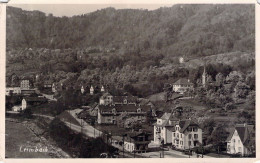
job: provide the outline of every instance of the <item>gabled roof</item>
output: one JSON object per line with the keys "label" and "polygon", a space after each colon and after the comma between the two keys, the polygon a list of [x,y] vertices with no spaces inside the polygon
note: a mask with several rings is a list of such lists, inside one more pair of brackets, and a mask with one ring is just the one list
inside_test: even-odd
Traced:
{"label": "gabled roof", "polygon": [[45,83],[43,84],[52,84],[52,81],[48,80],[43,82]]}
{"label": "gabled roof", "polygon": [[238,134],[240,138],[242,143],[243,143],[243,145],[247,146],[251,140],[254,140],[254,127],[253,125],[241,124],[237,124],[230,134],[227,139],[227,141],[230,141],[233,136],[235,131],[237,131]]}
{"label": "gabled roof", "polygon": [[113,97],[113,101],[117,103],[123,103],[125,99],[126,99],[129,104],[129,102],[132,103],[136,103],[137,101],[137,97],[129,95],[130,96],[115,96]]}
{"label": "gabled roof", "polygon": [[193,83],[189,82],[188,79],[182,78],[178,80],[172,85],[193,85]]}
{"label": "gabled roof", "polygon": [[46,98],[42,97],[25,97],[24,100],[25,98],[26,102],[45,102],[48,100]]}
{"label": "gabled roof", "polygon": [[110,93],[106,92],[100,97],[102,98],[106,98],[108,96],[112,96]]}
{"label": "gabled roof", "polygon": [[191,120],[181,120],[179,123],[180,129],[181,127],[180,132],[182,133],[190,126],[195,126],[199,127],[199,125],[193,121]]}
{"label": "gabled roof", "polygon": [[140,108],[141,108],[142,112],[146,112],[150,110],[150,106],[142,105],[138,106],[140,105],[99,105],[99,109],[102,111],[112,111],[113,108],[115,108],[117,112],[125,112],[123,111],[130,112],[137,112],[137,109]]}

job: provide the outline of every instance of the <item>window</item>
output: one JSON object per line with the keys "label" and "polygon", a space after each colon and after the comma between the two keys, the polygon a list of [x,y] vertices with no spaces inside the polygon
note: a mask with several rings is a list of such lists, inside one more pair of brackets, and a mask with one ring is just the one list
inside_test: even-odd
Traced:
{"label": "window", "polygon": [[188,145],[191,146],[191,141],[188,141]]}
{"label": "window", "polygon": [[198,130],[197,126],[196,128],[195,126],[193,129],[194,132],[197,132]]}
{"label": "window", "polygon": [[189,139],[191,139],[192,135],[190,133],[189,135]]}
{"label": "window", "polygon": [[179,138],[179,134],[177,132],[177,138]]}
{"label": "window", "polygon": [[174,138],[175,137],[175,133],[173,133]]}
{"label": "window", "polygon": [[181,139],[182,138],[182,134],[180,134]]}
{"label": "window", "polygon": [[234,138],[233,140],[234,144],[236,141]]}
{"label": "window", "polygon": [[198,139],[198,134],[194,134],[194,138],[197,139]]}

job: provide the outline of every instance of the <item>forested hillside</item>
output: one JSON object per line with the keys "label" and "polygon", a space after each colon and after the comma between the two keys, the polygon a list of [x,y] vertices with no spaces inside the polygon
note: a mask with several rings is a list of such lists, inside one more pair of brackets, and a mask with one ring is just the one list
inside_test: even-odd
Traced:
{"label": "forested hillside", "polygon": [[[189,78],[196,86],[202,75],[204,62],[207,61],[207,72],[215,82],[217,73],[222,73],[225,79],[233,70],[242,73],[243,78],[254,78],[255,47],[255,30],[254,5],[175,5],[169,8],[161,8],[153,11],[128,9],[118,10],[107,8],[83,15],[70,17],[56,17],[37,11],[24,11],[18,8],[7,7],[7,76],[14,72],[19,76],[30,76],[34,79],[36,74],[40,74],[41,81],[50,80],[56,83],[61,83],[79,90],[80,85],[84,84],[89,85],[110,85],[111,90],[122,89],[140,97],[145,97],[163,91],[166,83],[171,84],[180,78]],[[247,83],[254,91],[254,80]],[[184,57],[184,63],[179,63],[179,57]]]}
{"label": "forested hillside", "polygon": [[126,9],[117,10],[113,8],[102,9],[88,14],[70,17],[56,17],[37,11],[23,11],[22,9],[10,7],[7,8],[7,48],[23,48],[27,47],[36,48],[51,48],[55,49],[62,48],[86,48],[92,46],[102,48],[113,48],[117,50],[121,53],[143,53],[149,51],[170,56],[187,56],[192,57],[205,56],[235,51],[254,51],[255,30],[254,15],[254,5],[174,5],[173,7],[167,8],[162,8],[150,11],[146,10]]}

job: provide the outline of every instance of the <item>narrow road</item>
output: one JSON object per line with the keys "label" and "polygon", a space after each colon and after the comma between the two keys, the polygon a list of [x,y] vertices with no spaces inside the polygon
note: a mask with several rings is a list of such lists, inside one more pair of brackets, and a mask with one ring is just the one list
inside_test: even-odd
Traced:
{"label": "narrow road", "polygon": [[[78,125],[73,124],[67,121],[61,120],[62,121],[69,127],[73,130],[77,132],[81,132],[85,135],[89,137],[98,138],[96,137],[102,136],[102,132],[96,129],[87,123],[85,122],[83,123],[83,127],[82,127]],[[46,118],[53,120],[56,117],[45,115],[37,114],[33,114],[34,116],[38,116]]]}

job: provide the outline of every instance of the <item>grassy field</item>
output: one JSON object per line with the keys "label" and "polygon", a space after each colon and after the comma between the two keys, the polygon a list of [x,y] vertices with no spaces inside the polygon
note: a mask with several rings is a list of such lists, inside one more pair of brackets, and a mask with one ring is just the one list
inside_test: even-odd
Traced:
{"label": "grassy field", "polygon": [[6,134],[5,138],[6,142],[5,149],[6,154],[5,155],[6,158],[51,158],[51,155],[50,157],[49,152],[21,152],[20,150],[21,146],[22,148],[27,147],[32,147],[37,146],[38,148],[43,147],[44,147],[44,145],[40,143],[39,138],[37,137],[33,134],[24,126],[20,123],[10,122],[11,121],[6,121]]}

